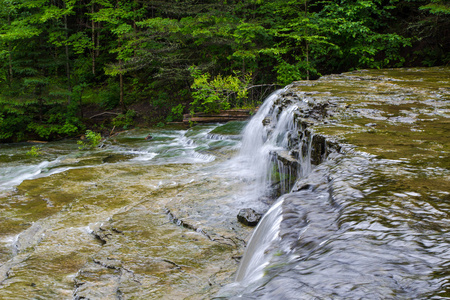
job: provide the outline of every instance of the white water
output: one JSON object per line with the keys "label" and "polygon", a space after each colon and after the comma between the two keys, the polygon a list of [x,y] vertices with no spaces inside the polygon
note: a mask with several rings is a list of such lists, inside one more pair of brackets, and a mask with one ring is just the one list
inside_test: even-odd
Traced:
{"label": "white water", "polygon": [[[164,286],[161,290],[172,290],[176,280],[186,282],[179,289],[188,289],[176,295],[189,295],[192,281],[205,283],[215,269],[204,270],[206,260],[214,261],[215,266],[222,262],[229,277],[235,269],[234,261],[228,261],[237,246],[242,249],[244,242],[240,240],[249,235],[250,229],[236,223],[236,213],[248,205],[258,210],[264,210],[253,204],[257,200],[251,192],[254,186],[241,172],[243,165],[237,165],[232,157],[240,147],[240,141],[235,139],[210,139],[211,132],[225,135],[233,131],[226,125],[199,125],[188,130],[151,130],[152,140],[145,140],[150,130],[136,130],[122,133],[105,141],[103,148],[79,151],[75,141],[60,141],[42,146],[42,156],[32,157],[24,154],[31,148],[30,144],[12,145],[21,151],[3,152],[3,167],[10,166],[12,174],[20,169],[24,177],[10,183],[9,187],[18,186],[18,191],[6,192],[1,200],[12,205],[3,205],[1,216],[5,221],[0,238],[0,264],[7,263],[4,268],[0,268],[0,281],[8,281],[9,286],[0,290],[0,299],[31,298],[53,298],[67,298],[61,294],[72,295],[74,277],[87,281],[84,271],[61,270],[64,280],[55,279],[60,274],[54,271],[60,262],[77,264],[81,257],[90,263],[100,247],[96,234],[103,231],[102,227],[118,220],[115,216],[129,214],[124,220],[124,227],[132,225],[150,233],[137,237],[131,234],[129,241],[116,247],[127,251],[123,255],[114,250],[104,249],[117,257],[128,257],[135,254],[134,261],[144,265],[160,264],[163,259],[149,257],[154,248],[165,248],[152,256],[162,253],[161,257],[183,263],[185,270],[185,257],[198,267],[199,271],[160,272]],[[147,299],[158,299],[147,295],[155,290],[153,281],[149,280],[135,293]],[[96,283],[104,279],[95,273],[92,277],[92,290],[101,289],[105,295],[109,290]],[[52,172],[61,168],[82,169],[69,171],[66,183],[64,176],[47,176]],[[18,276],[9,279],[6,269],[12,266],[20,271]],[[51,292],[34,289],[30,282],[40,285],[51,285]],[[165,207],[178,218],[177,222],[167,222]],[[27,281],[25,289],[11,283],[16,280]],[[22,263],[28,253],[32,253],[33,261]],[[86,289],[74,290],[75,295],[85,295]],[[26,219],[35,211],[43,213],[37,217]],[[222,239],[231,246],[216,246]],[[22,183],[39,176],[48,178]],[[31,209],[23,209],[22,203],[30,204]],[[236,127],[234,136],[238,136],[241,125]],[[80,189],[77,184],[79,179],[82,183]],[[165,238],[173,233],[173,239]],[[59,196],[59,185],[63,194]],[[88,268],[82,264],[77,268]],[[184,276],[175,280],[175,276]],[[168,298],[173,298],[174,291]]]}
{"label": "white water", "polygon": [[[245,128],[243,132],[242,146],[240,156],[246,159],[249,163],[251,171],[256,175],[261,191],[275,183],[279,183],[281,187],[281,193],[288,193],[292,187],[289,182],[293,179],[305,176],[311,172],[311,150],[312,134],[304,134],[302,128],[298,128],[295,118],[295,112],[302,103],[293,103],[286,107],[280,107],[274,104],[277,100],[282,90],[278,90],[268,97],[258,111]],[[275,157],[277,153],[286,153],[290,156],[288,149],[289,139],[292,138],[299,140],[298,155],[297,159],[301,162],[299,168],[294,168],[287,166]],[[277,172],[283,178],[274,178]],[[301,135],[298,138],[299,131]]]}
{"label": "white water", "polygon": [[43,177],[62,172],[70,168],[64,167],[57,167],[60,163],[62,159],[58,158],[51,161],[45,161],[35,164],[18,164],[0,167],[0,191],[7,191],[22,183],[23,181],[36,178]]}
{"label": "white water", "polygon": [[[317,146],[310,133],[304,135],[283,112],[289,111],[298,116],[293,105],[281,109],[270,107],[273,99],[263,106],[269,117],[262,116],[245,130],[256,133],[246,137],[241,158],[229,158],[240,145],[214,135],[200,138],[211,130],[195,128],[186,131],[164,130],[151,132],[155,139],[146,142],[147,132],[124,133],[105,143],[105,148],[73,155],[47,144],[54,155],[36,158],[23,156],[9,160],[3,152],[0,156],[6,174],[19,182],[28,176],[43,176],[66,167],[86,168],[98,164],[105,179],[82,182],[80,191],[67,206],[67,198],[54,193],[59,187],[61,175],[18,187],[19,198],[14,192],[5,193],[1,216],[4,233],[0,238],[0,252],[7,263],[0,266],[1,299],[93,298],[95,291],[103,292],[103,299],[118,297],[115,290],[108,294],[110,278],[117,275],[122,297],[151,299],[184,297],[211,298],[204,290],[223,285],[223,278],[235,271],[233,261],[225,267],[221,264],[240,251],[243,244],[208,248],[203,246],[230,241],[227,237],[247,238],[249,229],[236,223],[235,216],[239,208],[252,207],[260,199],[241,190],[269,186],[276,181],[272,173],[306,176],[296,184],[299,190],[280,199],[266,215],[252,237],[242,261],[231,295],[241,299],[442,299],[450,296],[449,207],[448,188],[445,184],[449,174],[442,164],[435,164],[434,154],[445,157],[445,142],[429,140],[433,147],[429,161],[410,163],[408,153],[403,153],[398,160],[383,160],[349,151],[333,154],[331,158],[310,172],[311,145]],[[98,224],[116,229],[129,228],[120,234],[112,230],[114,241],[104,248],[93,236],[103,231]],[[176,224],[166,220],[162,207],[170,210],[180,223],[192,225],[197,232],[186,228],[168,238]],[[103,258],[124,258],[126,269],[109,268],[91,262]],[[47,210],[53,214],[33,223],[27,217],[45,207],[49,194],[55,204]],[[166,262],[167,258],[173,259],[181,268],[170,264],[164,269],[155,268],[158,274],[147,273],[153,263]],[[302,165],[290,169],[282,160],[290,155],[298,159]],[[61,186],[68,192],[76,189],[66,187],[76,183],[77,176],[68,176]],[[286,144],[293,145],[289,134],[297,135],[294,151],[282,150]],[[66,264],[74,259],[80,262],[79,269],[66,270]],[[418,123],[411,131],[427,132],[428,124]],[[281,181],[277,189],[289,191],[289,181]],[[263,166],[248,168],[246,158]],[[66,158],[51,166],[44,164],[55,160],[56,156]],[[10,248],[15,248],[17,256],[10,260]],[[212,258],[206,263],[200,263],[210,252]],[[423,105],[423,101],[417,101],[416,113]],[[404,99],[409,102],[411,95],[409,90]],[[127,283],[127,277],[132,271],[134,277]],[[88,283],[83,290],[78,283]],[[399,141],[396,133],[390,140]],[[161,290],[159,294],[150,294],[156,289]],[[267,151],[259,151],[257,143]],[[29,168],[28,175],[20,167]],[[43,168],[37,175],[35,167]],[[155,164],[174,164],[160,167]],[[217,147],[221,143],[232,146]],[[85,174],[77,171],[69,175]],[[378,99],[372,104],[379,107]]]}
{"label": "white water", "polygon": [[[282,174],[288,178],[279,179],[280,191],[284,193],[289,191],[291,187],[289,183],[291,176],[296,178],[300,175],[306,175],[311,169],[310,158],[312,136],[303,134],[298,151],[302,163],[301,167],[292,169],[277,159],[276,153],[286,152],[289,146],[289,137],[298,135],[298,129],[294,120],[294,112],[297,108],[298,102],[282,108],[275,105],[281,91],[277,91],[268,97],[257,113],[251,120],[244,130],[241,150],[239,156],[224,163],[223,172],[235,173],[237,177],[250,179],[249,190],[255,191],[239,195],[242,201],[258,209],[258,197],[268,189],[272,184],[277,183],[272,173]],[[222,139],[210,139],[215,136],[208,133],[218,125],[211,125],[210,129],[206,128],[186,130],[154,132],[152,140],[146,142],[144,138],[147,133],[141,138],[136,137],[135,133],[126,134],[119,139],[105,142],[105,149],[95,149],[94,153],[99,156],[100,162],[106,156],[121,154],[129,157],[129,163],[147,164],[194,163],[207,163],[215,160],[216,156],[209,151],[213,143],[236,143]],[[279,240],[280,226],[282,218],[282,207],[284,198],[280,198],[265,215],[256,229],[249,243],[236,276],[236,281],[246,285],[256,282],[263,277],[264,270],[273,254],[273,245]],[[39,175],[50,163],[46,161],[38,164],[24,167],[23,176],[19,176],[17,180],[9,183],[9,187],[19,184],[24,180],[33,178]],[[70,154],[52,163],[52,167],[56,170],[60,164],[70,164],[70,168],[89,167],[93,164],[78,166],[83,156]],[[302,152],[304,147],[307,153]],[[302,147],[305,142],[306,146]]]}
{"label": "white water", "polygon": [[248,283],[256,281],[261,278],[262,278],[264,269],[268,263],[266,250],[275,242],[280,239],[278,234],[280,229],[280,225],[282,218],[282,207],[283,199],[281,198],[272,206],[259,223],[250,239],[236,276],[235,280],[239,282],[240,281]]}
{"label": "white water", "polygon": [[[55,143],[49,143],[41,148],[41,154],[37,157],[25,156],[26,151],[31,149],[31,145],[21,144],[12,150],[7,148],[4,154],[6,162],[0,164],[0,191],[8,191],[19,185],[24,181],[41,177],[45,177],[71,169],[95,166],[98,162],[92,160],[92,155],[96,156],[99,161],[112,155],[125,155],[130,163],[148,163],[152,164],[169,163],[207,163],[215,160],[216,156],[207,152],[210,144],[219,143],[236,143],[229,140],[212,140],[206,138],[210,131],[219,125],[210,126],[203,126],[201,130],[162,130],[154,134],[154,138],[149,141],[144,140],[147,132],[142,134],[142,138],[134,136],[134,132],[121,138],[129,145],[131,141],[132,148],[126,147],[114,138],[106,140],[103,149],[97,149],[80,151],[76,145],[76,141],[70,141]],[[63,143],[67,149],[61,150]]]}
{"label": "white water", "polygon": [[25,166],[20,166],[14,167],[12,166],[1,168],[0,172],[0,189],[3,190],[10,188],[19,184],[24,180],[33,178],[35,176],[41,173],[43,169],[49,165],[49,161],[44,161],[37,165]]}
{"label": "white water", "polygon": [[264,158],[264,153],[260,150],[263,146],[267,139],[267,133],[266,129],[263,124],[263,120],[268,116],[273,104],[278,98],[278,96],[282,90],[278,90],[269,96],[261,106],[256,114],[252,118],[245,128],[243,132],[241,155],[248,157],[252,157],[256,165]]}
{"label": "white water", "polygon": [[[292,187],[290,184],[291,180],[308,175],[312,171],[311,160],[311,153],[312,135],[300,130],[294,121],[294,112],[301,103],[294,103],[284,108],[275,105],[281,90],[270,95],[246,127],[243,133],[243,143],[240,155],[247,158],[251,163],[252,171],[259,176],[260,185],[259,189],[264,190],[274,184],[273,172],[275,171],[286,176],[279,181],[281,194],[288,193]],[[262,278],[266,267],[273,254],[273,246],[279,238],[280,226],[282,218],[282,207],[284,199],[282,196],[264,216],[255,230],[247,247],[235,279],[238,285],[248,286]],[[277,159],[274,153],[288,152],[289,140],[292,136],[300,142],[298,148],[300,167],[293,169]]]}

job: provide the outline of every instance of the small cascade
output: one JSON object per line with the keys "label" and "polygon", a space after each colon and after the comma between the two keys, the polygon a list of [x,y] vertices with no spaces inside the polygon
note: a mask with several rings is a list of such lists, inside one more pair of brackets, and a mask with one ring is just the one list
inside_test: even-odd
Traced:
{"label": "small cascade", "polygon": [[312,144],[314,136],[302,123],[297,121],[299,114],[299,107],[308,106],[308,103],[300,101],[286,101],[279,95],[283,95],[283,90],[278,90],[268,97],[256,114],[245,128],[243,132],[243,140],[240,155],[247,158],[250,163],[253,172],[256,176],[262,190],[269,189],[274,190],[278,196],[289,192],[292,188],[294,183],[298,178],[303,177],[310,173],[311,169],[311,158]]}
{"label": "small cascade", "polygon": [[281,206],[283,199],[280,199],[272,206],[259,223],[254,232],[249,242],[245,253],[243,257],[236,276],[236,281],[240,281],[253,282],[262,277],[263,269],[268,263],[266,251],[272,244],[274,242],[279,239],[278,233],[280,229],[280,225],[282,218],[282,208]]}
{"label": "small cascade", "polygon": [[[269,96],[244,130],[242,146],[240,155],[245,158],[249,162],[253,172],[257,177],[261,190],[265,190],[277,181],[281,182],[285,181],[284,174],[280,175],[277,160],[273,153],[286,149],[287,141],[287,134],[293,127],[292,111],[295,107],[291,107],[284,111],[280,111],[279,107],[273,104],[279,99],[279,94],[283,91],[279,90]],[[283,182],[280,186],[285,186]]]}
{"label": "small cascade", "polygon": [[0,167],[0,191],[10,190],[21,183],[26,180],[37,178],[44,176],[50,176],[50,175],[62,172],[68,169],[68,167],[60,167],[61,161],[63,161],[64,157],[61,157],[51,161],[44,161],[34,164],[24,164],[22,165],[18,164]]}
{"label": "small cascade", "polygon": [[261,150],[267,138],[268,133],[265,124],[267,123],[266,119],[268,118],[269,112],[273,109],[273,105],[278,96],[282,92],[279,90],[270,95],[261,106],[256,114],[252,118],[244,129],[243,131],[243,135],[241,152],[241,156],[251,157],[256,166],[261,159],[262,154]]}
{"label": "small cascade", "polygon": [[318,164],[325,159],[328,150],[325,139],[314,134],[304,119],[304,112],[309,110],[316,104],[297,98],[287,97],[285,92],[281,90],[271,95],[264,103],[258,112],[244,129],[241,156],[247,157],[252,163],[253,172],[259,176],[262,190],[268,190],[274,195],[282,195],[264,216],[255,230],[249,242],[235,278],[236,282],[231,288],[244,287],[256,284],[262,279],[266,267],[279,249],[275,246],[281,242],[281,224],[284,218],[283,208],[286,197],[291,191],[298,180],[307,176],[312,172],[314,164]]}
{"label": "small cascade", "polygon": [[12,166],[0,168],[0,190],[8,189],[19,184],[23,181],[34,177],[41,173],[43,169],[49,166],[49,162],[47,160],[36,165]]}
{"label": "small cascade", "polygon": [[[251,121],[222,124],[203,124],[189,128],[144,128],[121,132],[105,141],[102,148],[79,150],[76,140],[69,139],[42,144],[24,143],[0,145],[0,299],[133,299],[287,299],[448,299],[450,294],[450,200],[448,159],[450,152],[448,103],[450,70],[447,66],[443,73],[440,69],[366,70],[331,76],[315,81],[301,81],[271,95]],[[256,229],[236,222],[236,214],[247,208],[265,214]],[[32,146],[40,146],[39,156],[28,155]],[[240,266],[236,261],[241,254]]]}

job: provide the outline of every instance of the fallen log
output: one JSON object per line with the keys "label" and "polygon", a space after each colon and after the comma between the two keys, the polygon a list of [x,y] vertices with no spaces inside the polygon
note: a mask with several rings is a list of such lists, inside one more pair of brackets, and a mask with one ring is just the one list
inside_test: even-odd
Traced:
{"label": "fallen log", "polygon": [[48,141],[44,141],[34,140],[29,140],[26,142],[30,143],[34,143],[43,144],[48,143]]}
{"label": "fallen log", "polygon": [[222,123],[224,122],[246,120],[255,112],[254,110],[240,109],[236,109],[232,110],[224,110],[217,113],[206,113],[184,114],[183,117],[183,123],[187,124],[191,122],[198,123]]}

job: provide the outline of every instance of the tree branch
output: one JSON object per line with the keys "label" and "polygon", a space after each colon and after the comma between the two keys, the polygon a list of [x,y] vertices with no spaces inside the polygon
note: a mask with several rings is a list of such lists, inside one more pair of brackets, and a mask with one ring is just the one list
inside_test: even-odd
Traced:
{"label": "tree branch", "polygon": [[104,114],[116,115],[116,116],[120,114],[121,113],[107,112],[102,112],[104,113],[100,113],[92,116],[89,118],[92,119],[99,116],[106,115]]}

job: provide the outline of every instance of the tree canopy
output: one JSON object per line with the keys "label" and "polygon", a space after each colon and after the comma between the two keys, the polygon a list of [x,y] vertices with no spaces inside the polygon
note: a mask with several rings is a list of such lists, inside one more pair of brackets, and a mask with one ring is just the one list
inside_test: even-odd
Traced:
{"label": "tree canopy", "polygon": [[317,79],[320,75],[363,68],[442,65],[450,63],[450,3],[446,0],[222,0],[158,0],[152,1],[118,0],[0,0],[0,141],[17,141],[32,136],[44,139],[51,139],[74,135],[87,129],[82,108],[91,105],[107,110],[116,108],[124,115],[135,103],[146,103],[155,113],[148,122],[158,123],[179,118],[183,111],[207,111],[253,104],[264,95],[264,88],[248,94],[248,88],[254,86],[281,86],[300,79]]}

